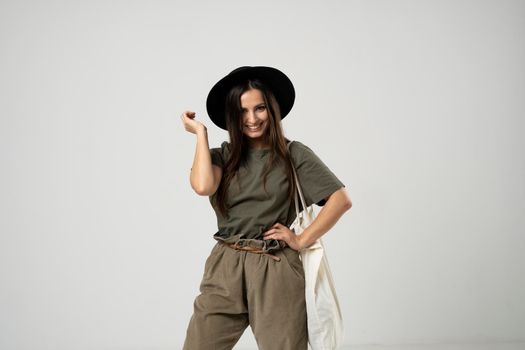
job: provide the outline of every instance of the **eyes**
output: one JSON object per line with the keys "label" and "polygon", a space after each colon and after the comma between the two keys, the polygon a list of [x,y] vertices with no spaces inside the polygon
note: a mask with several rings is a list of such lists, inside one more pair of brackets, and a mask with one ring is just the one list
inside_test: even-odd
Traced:
{"label": "eyes", "polygon": [[[265,105],[260,105],[256,107],[255,110],[258,111],[263,111],[267,108],[266,107]],[[242,110],[243,113],[246,113],[247,111],[244,107]]]}

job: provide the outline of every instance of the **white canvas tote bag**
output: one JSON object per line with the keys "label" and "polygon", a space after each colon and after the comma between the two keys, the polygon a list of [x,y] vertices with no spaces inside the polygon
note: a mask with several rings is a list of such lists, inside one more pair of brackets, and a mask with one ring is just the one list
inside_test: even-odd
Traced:
{"label": "white canvas tote bag", "polygon": [[[343,321],[333,279],[322,240],[318,239],[310,246],[301,250],[300,255],[305,274],[305,293],[307,312],[309,347],[313,350],[333,350],[341,346],[343,338]],[[315,215],[313,204],[307,208],[295,168],[292,164],[297,190],[295,194],[295,206],[297,215],[290,228],[295,234],[299,234],[314,221]],[[300,199],[303,210],[299,211],[298,194]]]}

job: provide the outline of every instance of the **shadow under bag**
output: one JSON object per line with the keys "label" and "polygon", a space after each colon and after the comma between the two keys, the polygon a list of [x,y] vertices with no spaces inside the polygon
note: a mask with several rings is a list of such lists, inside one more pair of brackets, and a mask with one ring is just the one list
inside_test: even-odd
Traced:
{"label": "shadow under bag", "polygon": [[[342,314],[336,292],[333,277],[328,262],[323,242],[320,238],[308,247],[300,250],[300,257],[303,265],[305,276],[305,294],[307,314],[309,347],[313,350],[331,350],[336,349],[342,344],[343,334],[343,325]],[[292,167],[297,190],[295,194],[295,206],[297,215],[290,228],[296,235],[301,234],[314,220],[316,216],[312,205],[307,207],[293,162]],[[302,211],[299,211],[298,195],[300,199]],[[287,144],[290,148],[292,141]]]}

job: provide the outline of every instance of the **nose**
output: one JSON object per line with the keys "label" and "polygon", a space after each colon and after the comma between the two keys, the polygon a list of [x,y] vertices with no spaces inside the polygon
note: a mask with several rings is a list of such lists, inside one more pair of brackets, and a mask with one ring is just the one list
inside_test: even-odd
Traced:
{"label": "nose", "polygon": [[254,112],[252,111],[247,111],[245,117],[245,121],[248,123],[254,123],[257,119]]}

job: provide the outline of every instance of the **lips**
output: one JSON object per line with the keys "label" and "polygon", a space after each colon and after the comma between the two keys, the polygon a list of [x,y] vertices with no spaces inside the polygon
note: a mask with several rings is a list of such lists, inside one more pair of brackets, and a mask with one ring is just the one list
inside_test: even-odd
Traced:
{"label": "lips", "polygon": [[247,128],[252,131],[256,131],[260,129],[263,123],[261,121],[261,123],[251,126],[250,125],[246,125]]}

